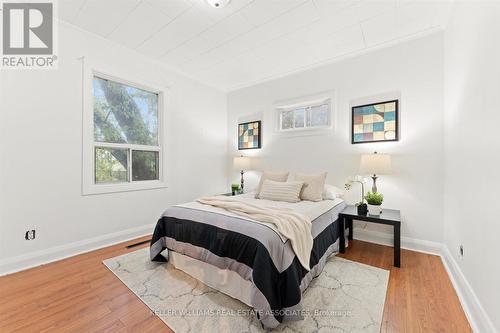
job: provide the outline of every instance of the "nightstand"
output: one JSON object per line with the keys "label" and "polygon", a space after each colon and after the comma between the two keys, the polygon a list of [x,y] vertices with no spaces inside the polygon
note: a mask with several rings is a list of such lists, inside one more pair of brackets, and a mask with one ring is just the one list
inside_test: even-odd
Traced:
{"label": "nightstand", "polygon": [[347,206],[339,215],[339,217],[340,253],[345,253],[345,231],[346,227],[349,228],[348,240],[353,240],[353,220],[357,220],[367,222],[394,226],[393,227],[394,241],[394,267],[400,267],[400,235],[401,219],[399,210],[386,209],[382,209],[382,213],[379,215],[359,215],[355,206]]}
{"label": "nightstand", "polygon": [[[230,192],[231,193],[226,193],[220,194],[218,195],[225,196],[232,196],[234,195]],[[244,193],[237,193],[233,196],[239,195]]]}

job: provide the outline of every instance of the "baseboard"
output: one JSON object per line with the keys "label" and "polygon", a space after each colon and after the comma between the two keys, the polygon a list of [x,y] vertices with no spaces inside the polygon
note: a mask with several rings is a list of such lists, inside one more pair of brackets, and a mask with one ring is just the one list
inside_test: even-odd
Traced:
{"label": "baseboard", "polygon": [[[406,237],[401,237],[401,248],[424,253],[436,255],[441,255],[441,250],[442,246],[441,243],[417,239]],[[391,234],[355,227],[353,231],[354,239],[360,240],[383,245],[393,246],[393,235]]]}
{"label": "baseboard", "polygon": [[447,246],[443,244],[441,258],[447,272],[461,302],[464,311],[474,332],[489,332],[493,333],[498,332],[493,325],[488,315],[482,306],[471,286],[462,272],[459,265],[451,254]]}
{"label": "baseboard", "polygon": [[151,224],[104,235],[71,243],[53,247],[2,260],[0,260],[0,276],[13,273],[30,268],[56,261],[69,257],[88,252],[150,234],[154,228],[154,224]]}

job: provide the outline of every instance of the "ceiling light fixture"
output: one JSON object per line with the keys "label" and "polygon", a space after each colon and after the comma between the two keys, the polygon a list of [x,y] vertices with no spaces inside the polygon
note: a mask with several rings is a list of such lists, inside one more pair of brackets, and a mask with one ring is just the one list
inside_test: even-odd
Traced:
{"label": "ceiling light fixture", "polygon": [[207,3],[211,6],[215,8],[222,8],[228,5],[231,0],[207,0]]}

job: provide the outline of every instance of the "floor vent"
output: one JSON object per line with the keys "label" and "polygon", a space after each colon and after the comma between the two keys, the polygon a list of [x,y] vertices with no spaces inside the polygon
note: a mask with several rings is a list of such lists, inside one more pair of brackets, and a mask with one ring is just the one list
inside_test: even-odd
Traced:
{"label": "floor vent", "polygon": [[138,246],[148,243],[152,240],[150,239],[148,240],[147,240],[136,243],[128,245],[125,247],[128,249]]}

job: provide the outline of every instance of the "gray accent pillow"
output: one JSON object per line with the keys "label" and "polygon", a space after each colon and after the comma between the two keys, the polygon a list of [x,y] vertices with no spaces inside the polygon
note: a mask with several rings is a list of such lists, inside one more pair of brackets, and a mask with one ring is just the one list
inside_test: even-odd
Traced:
{"label": "gray accent pillow", "polygon": [[289,172],[274,172],[264,171],[261,176],[260,181],[256,190],[255,198],[260,198],[260,192],[264,181],[266,180],[270,180],[278,182],[286,182],[288,178]]}
{"label": "gray accent pillow", "polygon": [[316,202],[323,200],[323,194],[327,172],[323,172],[318,174],[302,174],[300,173],[296,174],[295,179],[298,181],[303,181],[304,183],[300,197],[303,200],[307,200]]}
{"label": "gray accent pillow", "polygon": [[285,182],[278,182],[266,179],[263,183],[260,194],[260,199],[263,199],[277,201],[283,201],[291,203],[295,203],[300,201],[300,193],[304,182],[299,181]]}

